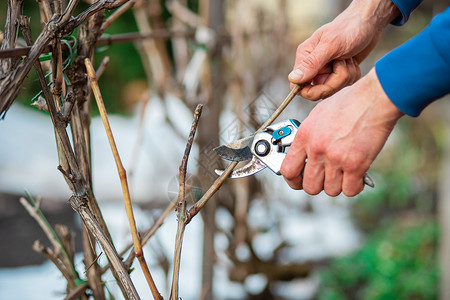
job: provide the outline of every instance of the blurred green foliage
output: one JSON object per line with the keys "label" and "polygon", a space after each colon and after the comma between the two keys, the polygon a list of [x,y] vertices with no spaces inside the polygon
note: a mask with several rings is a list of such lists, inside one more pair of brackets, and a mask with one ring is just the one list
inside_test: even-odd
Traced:
{"label": "blurred green foliage", "polygon": [[438,270],[436,256],[436,247],[438,236],[438,228],[436,222],[432,219],[407,219],[395,220],[377,229],[373,234],[369,236],[363,247],[350,255],[333,260],[329,269],[324,270],[319,273],[322,285],[317,298],[326,300],[355,299],[377,300],[384,299],[437,299]]}
{"label": "blurred green foliage", "polygon": [[322,283],[316,299],[338,300],[343,299],[437,299],[439,270],[438,266],[437,249],[439,230],[436,218],[437,194],[437,173],[441,148],[440,137],[441,127],[433,123],[429,124],[417,120],[405,119],[400,122],[399,127],[401,133],[395,136],[394,146],[390,144],[377,168],[380,172],[376,179],[377,185],[375,189],[361,194],[355,201],[352,208],[353,218],[358,227],[366,233],[366,239],[360,249],[346,256],[334,259],[327,268],[323,268],[318,273]]}

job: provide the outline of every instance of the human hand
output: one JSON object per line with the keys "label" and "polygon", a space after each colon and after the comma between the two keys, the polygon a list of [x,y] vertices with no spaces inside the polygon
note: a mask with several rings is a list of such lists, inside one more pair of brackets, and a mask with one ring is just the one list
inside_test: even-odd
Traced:
{"label": "human hand", "polygon": [[328,97],[344,87],[352,84],[361,77],[359,65],[368,55],[377,43],[385,26],[397,16],[399,12],[395,5],[390,0],[374,0],[366,1],[354,0],[349,7],[331,22],[321,27],[309,38],[298,46],[293,70],[288,76],[292,84],[309,83],[301,90],[300,95],[305,98],[312,100],[316,100]]}
{"label": "human hand", "polygon": [[381,150],[397,121],[404,114],[388,99],[379,82],[374,69],[372,69],[368,74],[356,83],[318,104],[301,124],[294,140],[282,164],[281,173],[289,185],[296,190],[302,188],[309,194],[315,195],[324,190],[329,196],[336,196],[342,192],[347,196],[355,196],[363,190],[363,177],[378,154]]}

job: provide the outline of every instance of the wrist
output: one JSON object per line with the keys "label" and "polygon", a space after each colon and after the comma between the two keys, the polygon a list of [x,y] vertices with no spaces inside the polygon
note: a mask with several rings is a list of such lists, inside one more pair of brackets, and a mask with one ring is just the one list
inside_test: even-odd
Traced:
{"label": "wrist", "polygon": [[380,114],[379,116],[383,120],[389,120],[395,122],[405,114],[395,105],[393,103],[386,94],[378,78],[376,73],[375,68],[372,68],[369,73],[360,80],[361,88],[367,91],[369,95],[373,95],[370,98],[372,108],[377,110]]}
{"label": "wrist", "polygon": [[353,0],[348,9],[354,10],[358,13],[359,17],[369,23],[372,23],[381,31],[399,15],[400,11],[394,3],[390,0]]}

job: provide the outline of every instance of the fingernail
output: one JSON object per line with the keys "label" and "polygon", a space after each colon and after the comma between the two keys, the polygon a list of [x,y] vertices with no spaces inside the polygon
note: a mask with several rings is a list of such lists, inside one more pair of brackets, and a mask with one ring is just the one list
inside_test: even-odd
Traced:
{"label": "fingernail", "polygon": [[304,74],[303,73],[300,69],[294,69],[288,76],[289,80],[292,81],[296,82],[300,81],[303,77]]}

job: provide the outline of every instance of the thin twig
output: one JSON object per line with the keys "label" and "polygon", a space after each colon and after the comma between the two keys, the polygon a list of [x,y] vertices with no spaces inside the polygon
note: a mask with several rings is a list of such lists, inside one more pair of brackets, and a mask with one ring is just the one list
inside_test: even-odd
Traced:
{"label": "thin twig", "polygon": [[65,10],[63,16],[61,20],[61,23],[66,23],[73,14],[74,11],[79,1],[80,0],[70,0],[70,1]]}
{"label": "thin twig", "polygon": [[69,288],[72,289],[76,287],[76,283],[73,277],[69,268],[68,270],[66,266],[60,262],[60,259],[56,253],[49,248],[45,246],[44,246],[41,241],[36,240],[32,246],[32,249],[37,252],[41,254],[51,261],[58,269],[65,278],[67,281]]}
{"label": "thin twig", "polygon": [[178,205],[178,225],[175,244],[174,256],[173,279],[172,277],[171,299],[178,300],[178,287],[181,257],[181,252],[185,228],[187,224],[186,204],[185,195],[185,185],[188,159],[192,146],[199,120],[202,111],[203,105],[199,104],[196,109],[194,114],[194,118],[182,161],[179,170],[179,183]]}
{"label": "thin twig", "polygon": [[126,172],[121,161],[114,139],[105,108],[96,77],[95,71],[89,59],[85,58],[85,63],[89,79],[97,104],[108,138],[118,171],[121,183],[126,210],[129,222],[130,229],[133,240],[135,254],[139,261],[154,298],[157,299],[163,299],[159,293],[148,268],[148,266],[145,260],[137,230],[127,181]]}
{"label": "thin twig", "polygon": [[22,197],[19,200],[22,205],[27,211],[33,219],[35,219],[49,240],[53,247],[56,254],[61,253],[62,249],[60,241],[57,240],[57,236],[55,232],[43,215],[40,212],[40,208],[36,205],[32,205],[28,202],[26,198]]}
{"label": "thin twig", "polygon": [[105,20],[102,25],[100,31],[102,33],[104,33],[109,26],[118,18],[129,9],[133,7],[135,5],[136,1],[137,0],[131,0],[129,1],[120,7]]}
{"label": "thin twig", "polygon": [[73,300],[80,299],[80,297],[84,295],[88,287],[89,287],[87,283],[82,283],[84,284],[79,285],[68,294],[64,299],[65,300]]}
{"label": "thin twig", "polygon": [[167,8],[170,12],[172,14],[178,19],[184,23],[192,27],[196,28],[201,26],[205,26],[205,24],[204,20],[185,6],[178,1],[172,1],[167,1],[167,5],[166,3]]}
{"label": "thin twig", "polygon": [[96,74],[96,78],[99,79],[102,75],[106,68],[110,60],[109,56],[105,56],[102,60],[98,68],[97,69]]}
{"label": "thin twig", "polygon": [[59,112],[61,109],[61,96],[63,88],[63,74],[62,57],[61,42],[56,38],[53,43],[52,68],[54,80],[53,93],[55,104]]}
{"label": "thin twig", "polygon": [[[157,30],[152,30],[152,32],[144,34],[138,33],[126,33],[113,35],[99,38],[95,45],[96,47],[114,45],[114,44],[131,43],[137,41],[148,39],[170,39],[176,37],[194,37],[194,31],[181,30],[177,31],[171,31],[164,29],[159,29]],[[0,50],[0,58],[8,58],[26,56],[33,47],[29,46],[28,47],[14,48],[9,48]],[[53,50],[51,45],[46,45],[41,53],[49,53]],[[68,47],[65,43],[61,45],[63,51],[67,51]],[[72,46],[71,42],[68,44]]]}
{"label": "thin twig", "polygon": [[304,86],[305,85],[295,85],[288,95],[285,99],[270,117],[267,119],[265,123],[261,125],[259,129],[255,132],[255,134],[263,130],[274,122],[275,120],[281,113],[289,104],[292,100]]}
{"label": "thin twig", "polygon": [[30,215],[30,216],[34,218],[46,235],[53,247],[54,251],[54,255],[58,257],[61,253],[64,259],[60,262],[68,272],[71,272],[71,274],[64,277],[68,278],[68,283],[70,284],[75,282],[75,280],[79,278],[77,273],[74,268],[73,263],[70,259],[68,254],[61,241],[56,233],[45,217],[37,204],[33,199],[31,195],[28,195],[30,200],[35,205],[31,205],[23,196],[19,200],[24,207]]}

